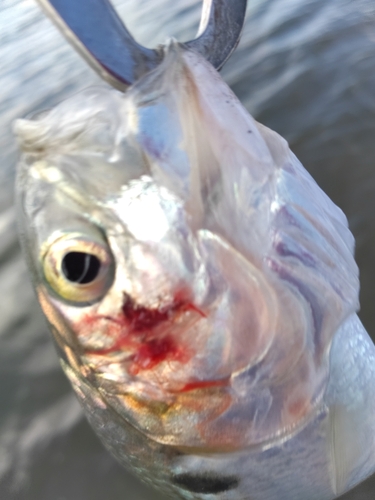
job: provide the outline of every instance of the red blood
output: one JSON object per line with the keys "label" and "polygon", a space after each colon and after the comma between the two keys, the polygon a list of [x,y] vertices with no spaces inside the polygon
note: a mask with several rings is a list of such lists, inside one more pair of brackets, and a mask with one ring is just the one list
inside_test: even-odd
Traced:
{"label": "red blood", "polygon": [[[173,324],[181,314],[190,311],[197,313],[204,318],[205,314],[190,301],[191,293],[187,290],[182,289],[176,292],[172,303],[160,308],[149,308],[135,303],[131,298],[127,296],[122,308],[122,314],[115,318],[107,317],[96,317],[96,319],[104,319],[109,321],[108,332],[113,331],[115,342],[110,348],[92,351],[92,354],[103,355],[118,351],[124,348],[130,348],[136,350],[128,370],[133,374],[152,368],[164,360],[187,362],[191,354],[190,349],[177,345],[175,340],[168,332],[173,331]],[[192,324],[188,317],[186,327]],[[92,318],[86,322],[91,326]]]}
{"label": "red blood", "polygon": [[227,385],[228,385],[229,380],[227,377],[226,379],[212,380],[198,380],[190,382],[183,387],[180,391],[181,392],[186,392],[198,389],[201,389],[217,387],[223,387]]}
{"label": "red blood", "polygon": [[171,319],[178,314],[187,311],[194,311],[203,316],[205,316],[203,312],[198,309],[195,305],[188,301],[186,297],[188,295],[182,289],[176,293],[172,304],[165,306],[160,309],[152,308],[148,308],[144,306],[135,304],[130,297],[127,298],[122,308],[124,314],[129,323],[130,329],[134,332],[142,332],[150,330]]}
{"label": "red blood", "polygon": [[184,311],[193,311],[197,313],[202,317],[206,317],[206,314],[188,299],[190,298],[190,292],[182,288],[175,293],[174,298],[174,302],[178,307],[182,307]]}
{"label": "red blood", "polygon": [[143,306],[138,306],[134,304],[132,300],[128,298],[122,308],[122,310],[127,320],[128,320],[130,329],[134,332],[141,332],[149,330],[153,328],[163,322],[169,319],[169,317],[171,310],[166,310],[150,309]]}
{"label": "red blood", "polygon": [[151,369],[156,365],[165,360],[185,361],[186,355],[181,349],[180,350],[170,337],[166,337],[160,339],[156,338],[149,341],[140,347],[133,359],[133,363],[131,367],[131,373],[136,374],[141,370]]}

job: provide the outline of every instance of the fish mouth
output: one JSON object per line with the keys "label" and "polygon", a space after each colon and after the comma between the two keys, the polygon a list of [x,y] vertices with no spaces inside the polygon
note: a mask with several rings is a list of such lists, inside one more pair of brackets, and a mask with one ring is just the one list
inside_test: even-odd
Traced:
{"label": "fish mouth", "polygon": [[[84,354],[103,358],[122,358],[124,369],[132,376],[154,369],[163,362],[170,363],[176,362],[183,365],[189,362],[195,354],[195,349],[188,342],[181,340],[185,333],[201,319],[206,318],[206,313],[193,303],[190,290],[178,290],[174,295],[172,303],[155,307],[150,307],[137,303],[129,296],[124,294],[123,304],[119,311],[113,315],[92,313],[81,318],[73,328],[77,332],[87,332],[79,340],[83,348]],[[98,339],[99,343],[93,344],[92,338]]]}
{"label": "fish mouth", "polygon": [[[180,395],[195,393],[197,397],[225,391],[230,387],[231,376],[229,375],[219,378],[200,379],[191,377],[192,373],[183,375],[186,367],[195,355],[195,351],[183,343],[177,342],[174,336],[168,334],[160,336],[141,336],[135,339],[131,337],[126,332],[119,335],[118,340],[109,348],[84,349],[84,356],[85,362],[99,371],[102,378],[106,378],[106,368],[115,367],[118,377],[113,378],[114,372],[109,368],[110,378],[116,385],[121,384],[126,380],[129,386],[136,385],[138,394],[142,394],[144,389],[145,399],[153,400],[152,394],[156,389],[161,399],[166,401],[173,400]],[[172,367],[172,363],[180,373],[177,380],[176,375]]]}

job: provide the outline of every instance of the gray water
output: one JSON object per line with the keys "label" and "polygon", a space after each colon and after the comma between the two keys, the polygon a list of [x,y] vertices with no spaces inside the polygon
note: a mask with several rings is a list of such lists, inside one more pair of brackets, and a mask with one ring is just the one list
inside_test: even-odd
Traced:
{"label": "gray water", "polygon": [[[11,124],[14,119],[51,106],[84,87],[99,82],[98,78],[75,53],[40,11],[32,0],[1,0],[0,5],[0,370],[0,500],[158,500],[162,498],[142,485],[114,462],[91,431],[59,367],[52,343],[32,292],[17,242],[12,204],[14,173],[17,151],[11,132]],[[346,213],[357,241],[356,257],[361,271],[361,317],[370,334],[375,336],[375,310],[373,297],[375,289],[375,1],[370,0],[249,0],[248,16],[241,44],[223,71],[223,75],[255,118],[284,135],[294,151],[324,190]],[[151,46],[172,35],[183,41],[193,37],[199,21],[199,0],[116,0],[116,4],[131,31],[141,43]],[[374,499],[375,480],[370,479],[342,498],[346,500]]]}

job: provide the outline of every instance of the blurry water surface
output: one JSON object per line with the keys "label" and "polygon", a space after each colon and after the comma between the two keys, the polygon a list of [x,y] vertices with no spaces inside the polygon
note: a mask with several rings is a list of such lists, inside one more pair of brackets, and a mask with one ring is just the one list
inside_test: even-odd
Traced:
{"label": "blurry water surface", "polygon": [[[31,0],[1,0],[0,5],[0,364],[0,499],[7,500],[162,500],[160,496],[145,487],[118,466],[102,447],[89,427],[59,367],[52,343],[32,292],[17,243],[12,203],[14,174],[17,150],[11,131],[11,124],[14,119],[53,105],[82,88],[100,82],[96,76],[70,47]],[[222,74],[252,114],[260,121],[277,131],[289,141],[292,149],[326,192],[346,213],[357,241],[357,258],[361,271],[361,317],[371,335],[375,336],[375,307],[373,298],[375,290],[375,1],[370,0],[249,0],[248,16],[241,44]],[[143,44],[151,46],[172,35],[183,41],[193,37],[199,20],[200,0],[117,0],[115,3],[133,34]],[[343,497],[347,500],[372,500],[375,494],[375,481],[370,480]]]}

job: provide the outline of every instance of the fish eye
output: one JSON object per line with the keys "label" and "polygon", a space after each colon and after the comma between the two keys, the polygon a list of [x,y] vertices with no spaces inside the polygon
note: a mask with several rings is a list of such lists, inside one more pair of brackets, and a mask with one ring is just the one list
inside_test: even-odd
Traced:
{"label": "fish eye", "polygon": [[87,284],[93,282],[99,274],[101,263],[97,256],[89,253],[73,251],[75,252],[69,252],[65,254],[62,260],[62,271],[66,279],[71,282],[81,284]]}
{"label": "fish eye", "polygon": [[44,245],[41,259],[45,279],[52,289],[62,298],[70,302],[85,304],[97,301],[104,295],[112,283],[113,279],[113,258],[106,242],[100,238],[94,238],[74,233],[70,235],[61,235]]}

